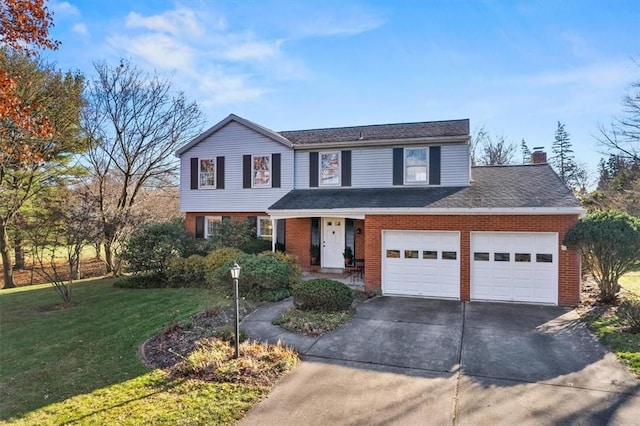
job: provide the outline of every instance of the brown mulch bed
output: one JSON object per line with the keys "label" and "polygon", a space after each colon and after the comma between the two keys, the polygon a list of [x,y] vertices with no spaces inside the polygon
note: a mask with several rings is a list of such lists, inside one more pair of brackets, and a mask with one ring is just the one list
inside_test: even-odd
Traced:
{"label": "brown mulch bed", "polygon": [[[204,312],[195,315],[185,320],[171,324],[159,333],[146,341],[140,348],[143,361],[150,367],[155,368],[168,369],[183,359],[194,350],[198,341],[205,338],[216,336],[219,331],[227,326],[235,327],[235,307],[224,306],[209,309]],[[256,309],[257,305],[244,300],[240,305],[240,316],[241,320]]]}
{"label": "brown mulch bed", "polygon": [[[53,271],[52,268],[43,269],[36,265],[28,264],[24,269],[18,270],[14,270],[14,284],[19,287],[50,282],[47,273],[51,276]],[[81,261],[80,268],[81,279],[104,276],[106,273],[106,267],[104,261],[97,259]],[[65,280],[69,278],[69,271],[67,266],[62,262],[58,268],[58,274]],[[0,265],[0,288],[4,286],[3,268]]]}

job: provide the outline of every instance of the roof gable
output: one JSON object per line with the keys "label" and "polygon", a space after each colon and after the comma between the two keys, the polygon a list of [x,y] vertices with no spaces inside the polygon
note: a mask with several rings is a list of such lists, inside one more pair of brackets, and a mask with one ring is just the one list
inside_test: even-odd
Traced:
{"label": "roof gable", "polygon": [[238,116],[234,114],[230,114],[230,115],[210,128],[205,131],[188,143],[180,148],[174,153],[179,157],[184,153],[224,127],[232,121],[240,124],[291,149],[292,147],[292,143],[281,135],[271,130],[257,124],[251,121]]}

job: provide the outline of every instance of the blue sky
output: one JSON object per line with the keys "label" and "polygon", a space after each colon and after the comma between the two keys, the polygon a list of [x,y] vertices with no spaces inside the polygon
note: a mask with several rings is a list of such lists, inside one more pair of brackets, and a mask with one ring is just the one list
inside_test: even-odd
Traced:
{"label": "blue sky", "polygon": [[473,130],[484,124],[489,132],[519,143],[523,137],[530,147],[543,145],[549,152],[558,120],[566,125],[578,159],[594,172],[602,150],[595,141],[599,124],[606,124],[622,111],[621,99],[631,81],[640,79],[640,67],[632,62],[640,59],[640,0],[490,1],[149,1],[69,1],[49,1],[55,14],[53,36],[62,42],[60,49],[47,55],[62,69],[78,69],[91,76],[94,61],[105,60],[114,64],[126,57],[142,68],[170,77],[174,85],[200,104],[210,126],[233,112],[274,130],[281,130],[469,118]]}

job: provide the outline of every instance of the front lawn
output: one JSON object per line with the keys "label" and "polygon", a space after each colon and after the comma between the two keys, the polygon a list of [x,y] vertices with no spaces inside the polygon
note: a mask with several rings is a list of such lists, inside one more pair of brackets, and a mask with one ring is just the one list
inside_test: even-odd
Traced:
{"label": "front lawn", "polygon": [[619,281],[620,285],[626,290],[640,295],[640,270],[636,271],[629,272],[621,277]]}
{"label": "front lawn", "polygon": [[72,308],[57,310],[52,308],[61,301],[49,284],[0,291],[0,419],[25,424],[57,424],[69,422],[84,424],[116,424],[173,423],[189,424],[234,423],[268,390],[264,387],[205,382],[193,379],[168,380],[164,372],[144,367],[137,351],[143,341],[167,325],[210,307],[223,304],[225,300],[207,289],[160,289],[138,290],[113,288],[113,280],[95,280],[75,284],[74,297],[78,304]]}
{"label": "front lawn", "polygon": [[630,370],[640,379],[640,334],[634,334],[624,331],[618,317],[610,311],[593,317],[585,317],[586,320],[592,330],[600,340],[612,350],[621,361],[628,365]]}

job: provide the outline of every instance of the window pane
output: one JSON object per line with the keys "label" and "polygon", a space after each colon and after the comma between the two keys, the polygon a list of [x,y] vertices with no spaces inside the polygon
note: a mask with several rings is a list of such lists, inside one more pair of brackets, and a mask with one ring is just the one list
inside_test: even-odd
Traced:
{"label": "window pane", "polygon": [[405,179],[407,183],[422,182],[427,182],[427,154],[425,148],[420,148],[418,149],[405,149]]}
{"label": "window pane", "polygon": [[206,235],[204,236],[208,237],[213,235],[215,230],[214,225],[218,222],[222,220],[222,216],[208,216],[205,218],[206,222]]}
{"label": "window pane", "polygon": [[417,250],[405,250],[404,253],[404,257],[407,258],[414,259],[418,259],[419,255],[418,256],[419,251]]}
{"label": "window pane", "polygon": [[516,253],[515,256],[515,262],[531,262],[531,254],[529,253]]}
{"label": "window pane", "polygon": [[412,167],[407,167],[407,171],[406,180],[408,182],[426,182],[427,172],[426,167],[422,166],[410,166]]}
{"label": "window pane", "polygon": [[386,257],[389,258],[400,258],[400,250],[386,250]]}
{"label": "window pane", "polygon": [[423,259],[436,259],[438,258],[437,253],[439,252],[435,251],[423,251]]}
{"label": "window pane", "polygon": [[511,261],[510,260],[510,253],[494,253],[494,261],[505,262]]}
{"label": "window pane", "polygon": [[543,263],[551,263],[553,262],[553,258],[552,254],[536,254],[536,262]]}
{"label": "window pane", "polygon": [[457,252],[453,251],[443,251],[442,254],[442,259],[445,260],[456,260],[457,258]]}
{"label": "window pane", "polygon": [[263,186],[270,186],[270,168],[271,160],[270,156],[253,156],[253,185],[258,187]]}
{"label": "window pane", "polygon": [[326,185],[336,185],[340,183],[340,175],[339,152],[331,152],[329,153],[322,153],[320,156],[321,167],[320,168],[320,178],[321,184]]}
{"label": "window pane", "polygon": [[267,239],[271,239],[272,237],[272,224],[271,220],[267,217],[262,217],[258,219],[258,236],[261,238]]}
{"label": "window pane", "polygon": [[489,261],[490,257],[489,256],[489,252],[474,252],[474,261]]}
{"label": "window pane", "polygon": [[200,186],[215,186],[215,160],[211,159],[201,159],[200,162]]}

